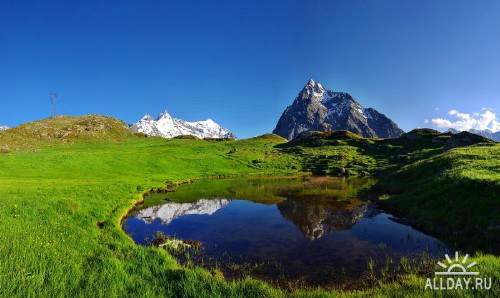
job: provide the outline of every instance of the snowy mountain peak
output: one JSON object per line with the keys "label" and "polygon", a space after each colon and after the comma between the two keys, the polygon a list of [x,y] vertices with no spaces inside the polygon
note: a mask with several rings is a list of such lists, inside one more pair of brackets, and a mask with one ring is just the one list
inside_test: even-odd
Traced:
{"label": "snowy mountain peak", "polygon": [[157,119],[157,120],[166,119],[172,119],[172,117],[168,111],[166,110],[164,110],[164,111],[160,113]]}
{"label": "snowy mountain peak", "polygon": [[147,114],[145,116],[144,115],[142,119],[141,117],[141,121],[153,121],[153,117],[151,115]]}
{"label": "snowy mountain peak", "polygon": [[191,135],[200,138],[220,138],[231,139],[236,137],[228,130],[224,128],[211,119],[209,118],[204,121],[200,121],[190,122],[172,117],[165,109],[154,121],[150,115],[146,115],[131,127],[131,131],[143,133],[149,136],[157,136],[167,138],[171,138],[182,135]]}
{"label": "snowy mountain peak", "polygon": [[302,90],[299,95],[299,99],[300,98],[304,100],[322,100],[325,92],[325,90],[321,84],[317,82],[316,82],[312,79],[310,79],[306,84]]}
{"label": "snowy mountain peak", "polygon": [[0,131],[4,131],[8,129],[10,128],[6,126],[1,126],[0,124]]}

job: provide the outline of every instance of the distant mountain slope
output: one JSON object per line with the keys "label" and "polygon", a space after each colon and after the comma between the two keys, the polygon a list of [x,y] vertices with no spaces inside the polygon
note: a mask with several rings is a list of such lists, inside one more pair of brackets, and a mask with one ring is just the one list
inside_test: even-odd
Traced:
{"label": "distant mountain slope", "polygon": [[[482,136],[495,141],[498,142],[500,142],[500,131],[494,132],[490,130],[486,129],[487,130],[482,130],[470,129],[468,132]],[[448,131],[454,134],[458,133],[461,131],[454,129],[449,129]]]}
{"label": "distant mountain slope", "polygon": [[488,138],[497,142],[500,142],[500,131],[494,132],[490,130],[480,130],[471,129],[469,132],[480,135],[484,137]]}
{"label": "distant mountain slope", "polygon": [[0,124],[0,131],[4,131],[8,129],[10,128],[6,126],[1,126]]}
{"label": "distant mountain slope", "polygon": [[222,138],[229,139],[235,137],[232,132],[216,123],[211,118],[203,121],[190,122],[172,117],[169,113],[165,111],[159,115],[159,116],[155,121],[150,115],[146,115],[131,127],[132,131],[143,133],[149,136],[158,136],[166,138],[171,138],[183,135],[191,135],[200,138]]}
{"label": "distant mountain slope", "polygon": [[396,124],[384,115],[372,108],[363,108],[350,94],[343,92],[335,92],[324,88],[321,84],[316,82],[311,79],[300,92],[292,104],[284,111],[273,132],[290,140],[294,138],[303,132],[312,130],[317,131],[344,130],[353,132],[365,137],[369,137],[392,138],[399,137],[403,132]]}

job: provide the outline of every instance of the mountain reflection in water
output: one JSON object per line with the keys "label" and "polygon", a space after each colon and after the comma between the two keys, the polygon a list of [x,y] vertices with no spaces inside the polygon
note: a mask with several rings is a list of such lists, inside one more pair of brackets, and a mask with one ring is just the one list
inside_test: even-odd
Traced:
{"label": "mountain reflection in water", "polygon": [[209,180],[181,186],[174,192],[152,195],[146,199],[146,207],[135,212],[125,219],[122,227],[137,243],[149,245],[158,232],[181,239],[201,241],[203,249],[190,255],[188,261],[181,255],[177,256],[181,263],[193,264],[221,270],[226,278],[239,278],[247,275],[266,280],[286,284],[297,281],[309,286],[327,286],[340,283],[351,284],[364,274],[368,261],[373,260],[382,266],[389,258],[394,267],[402,257],[414,259],[418,255],[441,256],[448,248],[440,241],[408,226],[393,220],[391,215],[378,210],[367,202],[359,199],[360,192],[369,188],[374,182],[369,179],[308,178],[286,179],[281,178]]}
{"label": "mountain reflection in water", "polygon": [[297,226],[306,238],[313,240],[318,239],[335,230],[343,230],[352,227],[363,215],[367,209],[367,204],[357,199],[354,199],[348,202],[338,202],[334,201],[324,202],[316,202],[313,200],[295,199],[291,198],[277,204],[279,210],[283,217],[289,220]]}
{"label": "mountain reflection in water", "polygon": [[163,224],[169,224],[176,218],[187,215],[211,215],[221,208],[227,205],[230,201],[226,199],[202,199],[193,203],[179,203],[171,202],[160,205],[150,207],[141,210],[134,216],[137,218],[149,224],[158,219]]}
{"label": "mountain reflection in water", "polygon": [[[367,203],[354,199],[348,202],[338,202],[334,201],[326,202],[319,202],[311,200],[288,198],[277,204],[277,206],[282,216],[296,225],[306,238],[313,240],[318,239],[334,230],[342,230],[352,227],[363,215],[367,208]],[[202,199],[192,203],[179,203],[171,202],[156,206],[149,207],[141,210],[134,216],[150,225],[157,219],[161,224],[167,225],[177,218],[188,215],[211,215],[231,202],[227,199]]]}

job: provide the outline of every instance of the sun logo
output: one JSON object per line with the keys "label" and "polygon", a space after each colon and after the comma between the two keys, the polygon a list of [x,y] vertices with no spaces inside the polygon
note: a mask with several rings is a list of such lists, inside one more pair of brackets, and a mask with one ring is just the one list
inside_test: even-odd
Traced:
{"label": "sun logo", "polygon": [[467,260],[470,255],[466,254],[461,261],[459,258],[459,254],[457,250],[453,261],[448,254],[445,254],[447,264],[440,262],[436,263],[447,271],[435,272],[435,275],[477,275],[480,273],[478,272],[467,271],[476,265],[476,262],[471,262],[467,264]]}

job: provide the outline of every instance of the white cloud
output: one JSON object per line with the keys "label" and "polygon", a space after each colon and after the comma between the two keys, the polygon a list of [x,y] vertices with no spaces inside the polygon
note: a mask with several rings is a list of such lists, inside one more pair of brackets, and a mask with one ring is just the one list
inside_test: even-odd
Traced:
{"label": "white cloud", "polygon": [[448,111],[448,115],[452,116],[451,119],[441,118],[435,118],[431,119],[431,123],[436,127],[444,129],[448,129],[452,128],[461,131],[467,131],[472,129],[481,130],[490,130],[494,132],[500,131],[500,123],[496,116],[495,112],[491,109],[487,108],[482,108],[481,112],[472,114],[459,112],[458,110],[453,109]]}

